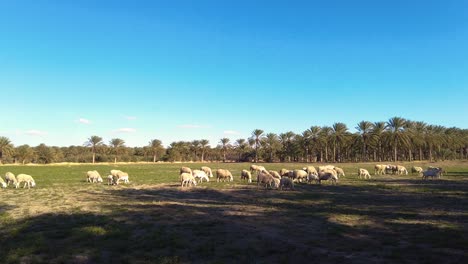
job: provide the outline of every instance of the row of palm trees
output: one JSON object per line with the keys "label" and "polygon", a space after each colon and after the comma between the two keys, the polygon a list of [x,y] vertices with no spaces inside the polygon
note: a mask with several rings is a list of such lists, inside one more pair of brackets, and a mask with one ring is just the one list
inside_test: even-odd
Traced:
{"label": "row of palm trees", "polygon": [[[0,137],[0,163],[4,156],[13,157],[15,161],[23,162],[28,161],[47,163],[54,161],[72,160],[96,162],[96,156],[99,155],[99,161],[108,160],[111,156],[115,163],[118,158],[137,161],[146,160],[149,155],[154,163],[159,160],[170,161],[260,161],[273,162],[277,161],[290,162],[339,162],[420,160],[449,159],[466,159],[468,148],[468,129],[452,128],[428,124],[420,121],[412,121],[399,117],[394,117],[385,122],[378,122],[362,121],[357,124],[355,133],[351,133],[345,123],[337,122],[330,126],[312,126],[301,133],[295,133],[291,131],[278,134],[272,133],[266,133],[260,129],[255,129],[247,139],[240,138],[233,142],[228,138],[222,138],[217,146],[211,147],[208,140],[204,139],[200,140],[173,142],[165,149],[159,139],[152,139],[145,147],[127,148],[123,140],[118,138],[111,139],[107,146],[100,136],[90,136],[83,146],[57,147],[48,147],[43,144],[33,148],[25,145],[14,148],[9,139],[5,137]],[[88,152],[92,154],[88,161]]]}

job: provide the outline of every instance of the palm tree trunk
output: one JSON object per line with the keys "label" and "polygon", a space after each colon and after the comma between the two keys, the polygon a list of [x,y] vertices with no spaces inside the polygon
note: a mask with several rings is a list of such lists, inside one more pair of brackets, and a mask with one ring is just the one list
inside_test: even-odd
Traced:
{"label": "palm tree trunk", "polygon": [[201,162],[204,162],[204,153],[205,155],[204,150],[202,150],[201,157]]}
{"label": "palm tree trunk", "polygon": [[94,165],[95,161],[95,152],[93,152],[92,158],[92,162]]}
{"label": "palm tree trunk", "polygon": [[118,162],[117,161],[117,157],[114,158],[114,163]]}
{"label": "palm tree trunk", "polygon": [[153,157],[153,163],[157,162],[156,161],[156,154],[154,154]]}
{"label": "palm tree trunk", "polygon": [[333,157],[332,161],[335,162],[336,162],[336,142],[333,146]]}
{"label": "palm tree trunk", "polygon": [[423,156],[422,149],[423,148],[419,147],[419,160],[422,161],[423,160]]}

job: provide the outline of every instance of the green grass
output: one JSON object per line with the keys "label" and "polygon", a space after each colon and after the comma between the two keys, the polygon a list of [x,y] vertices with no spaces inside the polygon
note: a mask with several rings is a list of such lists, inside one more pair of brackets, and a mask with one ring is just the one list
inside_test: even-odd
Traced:
{"label": "green grass", "polygon": [[[38,186],[29,190],[9,188],[0,190],[0,262],[11,263],[280,263],[366,263],[370,262],[389,263],[397,262],[412,263],[464,263],[468,258],[466,251],[468,247],[468,162],[446,162],[433,164],[416,164],[423,166],[443,166],[449,174],[438,180],[423,180],[417,175],[395,175],[373,176],[373,164],[340,164],[346,173],[335,187],[327,183],[320,185],[297,184],[296,191],[258,190],[255,183],[248,184],[240,180],[240,170],[248,168],[250,164],[221,163],[209,164],[212,169],[226,168],[232,171],[235,179],[233,183],[217,183],[213,180],[193,188],[179,188],[178,173],[180,166],[199,168],[202,164],[157,164],[0,166],[0,174],[7,172],[32,174]],[[131,184],[115,186],[85,183],[85,172],[97,169],[104,178],[114,167],[129,172]],[[269,169],[300,168],[305,164],[262,164]],[[357,179],[357,171],[359,167],[368,169],[372,175],[372,180]],[[410,168],[413,164],[403,164]]]}

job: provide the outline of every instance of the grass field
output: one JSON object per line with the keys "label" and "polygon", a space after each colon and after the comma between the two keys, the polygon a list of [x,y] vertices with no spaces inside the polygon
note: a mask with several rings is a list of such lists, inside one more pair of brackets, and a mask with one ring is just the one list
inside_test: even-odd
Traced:
{"label": "grass field", "polygon": [[[0,263],[315,263],[468,263],[468,161],[431,164],[444,167],[448,173],[442,179],[422,181],[418,175],[395,175],[373,176],[371,180],[357,179],[358,167],[367,168],[373,175],[373,164],[341,164],[347,175],[335,186],[325,183],[321,185],[298,184],[295,191],[284,191],[257,189],[255,184],[244,183],[239,178],[240,170],[248,168],[250,164],[208,164],[213,168],[229,168],[235,176],[233,183],[204,183],[194,188],[179,188],[178,170],[182,165],[198,169],[202,164],[144,164],[17,166],[0,166],[1,176],[7,172],[32,174],[38,187],[29,190],[9,188],[0,190]],[[90,184],[85,182],[85,171],[97,169],[104,178],[113,167],[129,172],[131,184],[110,187],[105,184]],[[300,168],[304,164],[261,164],[269,169]],[[410,168],[413,164],[403,164]]]}

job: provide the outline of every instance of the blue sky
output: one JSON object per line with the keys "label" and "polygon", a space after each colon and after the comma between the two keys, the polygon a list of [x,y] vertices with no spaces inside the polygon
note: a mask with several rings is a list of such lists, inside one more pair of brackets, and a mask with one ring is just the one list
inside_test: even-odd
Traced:
{"label": "blue sky", "polygon": [[0,87],[3,111],[0,117],[0,135],[9,137],[14,144],[81,145],[92,135],[100,135],[106,142],[115,137],[124,139],[128,146],[143,146],[156,137],[166,145],[178,140],[209,139],[215,146],[221,137],[246,138],[256,128],[275,133],[290,131],[300,133],[313,125],[331,125],[338,121],[346,123],[352,130],[360,120],[385,121],[393,115],[440,125],[468,128],[468,1],[344,1],[202,1],[42,1],[2,0],[0,4]]}

